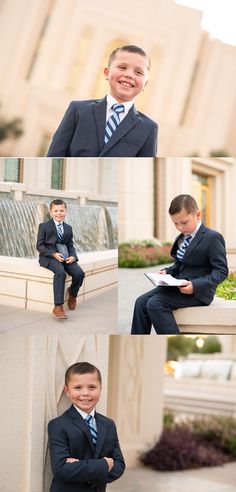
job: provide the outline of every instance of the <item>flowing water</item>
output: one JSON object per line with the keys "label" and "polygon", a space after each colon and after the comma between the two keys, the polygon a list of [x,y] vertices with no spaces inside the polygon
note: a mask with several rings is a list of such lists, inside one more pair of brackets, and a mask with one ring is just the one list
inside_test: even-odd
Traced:
{"label": "flowing water", "polygon": [[[49,212],[48,204],[44,204],[37,202],[5,200],[0,200],[0,255],[6,256],[23,257],[33,258],[38,255],[36,248],[37,232],[39,223],[50,219]],[[88,205],[82,206],[75,204],[68,204],[67,211],[66,222],[72,226],[73,230],[74,242],[76,250],[81,252],[110,249],[117,248],[118,228],[118,216],[117,207],[107,207],[96,205]],[[42,210],[48,211],[44,213],[45,217],[42,216]]]}

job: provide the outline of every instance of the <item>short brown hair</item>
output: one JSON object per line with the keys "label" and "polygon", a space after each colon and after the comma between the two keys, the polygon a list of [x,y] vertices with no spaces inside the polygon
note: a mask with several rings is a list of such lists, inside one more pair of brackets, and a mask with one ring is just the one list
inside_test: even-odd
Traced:
{"label": "short brown hair", "polygon": [[62,205],[64,205],[66,209],[67,207],[67,206],[65,202],[61,199],[54,199],[50,204],[50,210],[51,210],[53,206]]}
{"label": "short brown hair", "polygon": [[147,59],[148,65],[148,71],[150,68],[151,62],[149,58],[143,49],[137,46],[133,45],[124,45],[126,46],[119,47],[112,52],[109,58],[108,62],[108,66],[109,68],[112,62],[115,58],[118,52],[123,51],[139,54]]}
{"label": "short brown hair", "polygon": [[199,210],[198,206],[194,198],[190,195],[185,194],[181,194],[181,195],[176,196],[172,201],[169,208],[169,211],[168,211],[170,215],[173,215],[180,212],[183,208],[189,213],[193,213]]}
{"label": "short brown hair", "polygon": [[65,374],[65,385],[67,386],[69,382],[71,374],[76,374],[97,373],[98,379],[100,384],[102,384],[102,380],[100,371],[99,370],[95,365],[91,364],[88,362],[77,362],[70,366],[67,370]]}

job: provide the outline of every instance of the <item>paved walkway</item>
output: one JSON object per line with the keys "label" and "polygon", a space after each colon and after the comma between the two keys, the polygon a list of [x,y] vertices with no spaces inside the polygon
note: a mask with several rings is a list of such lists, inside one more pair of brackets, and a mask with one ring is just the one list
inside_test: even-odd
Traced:
{"label": "paved walkway", "polygon": [[[150,290],[154,287],[152,283],[145,277],[144,273],[149,272],[156,272],[162,269],[167,265],[158,265],[153,267],[137,268],[119,268],[118,279],[119,277],[119,287],[118,304],[119,308],[118,313],[118,329],[119,333],[130,334],[132,318],[134,304],[137,297],[142,294]],[[154,330],[151,331],[155,334]]]}
{"label": "paved walkway", "polygon": [[0,306],[1,311],[0,322],[0,334],[8,333],[13,334],[32,334],[51,335],[64,334],[68,335],[113,334],[117,334],[117,287],[108,290],[104,293],[96,296],[79,305],[75,311],[66,311],[69,319],[63,320],[56,319],[52,314],[15,308],[8,306]]}
{"label": "paved walkway", "polygon": [[201,468],[196,470],[192,470],[173,472],[159,472],[146,468],[127,469],[123,477],[107,487],[107,492],[193,492],[236,492],[236,462],[219,467],[213,467]]}

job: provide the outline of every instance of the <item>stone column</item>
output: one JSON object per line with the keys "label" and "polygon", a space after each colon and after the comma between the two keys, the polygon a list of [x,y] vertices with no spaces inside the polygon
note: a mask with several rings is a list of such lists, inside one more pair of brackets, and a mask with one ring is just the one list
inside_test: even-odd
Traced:
{"label": "stone column", "polygon": [[148,239],[153,237],[154,199],[154,189],[153,185],[154,173],[154,160],[151,158],[124,158],[119,160],[118,165],[118,190],[119,212],[119,241],[121,242],[133,239]]}
{"label": "stone column", "polygon": [[162,429],[163,413],[163,383],[164,377],[163,370],[166,354],[166,336],[151,336],[147,337],[141,336],[110,336],[108,398],[108,416],[114,419],[117,425],[121,445],[125,458],[127,466],[132,467],[138,465],[138,453],[143,451],[157,439]]}

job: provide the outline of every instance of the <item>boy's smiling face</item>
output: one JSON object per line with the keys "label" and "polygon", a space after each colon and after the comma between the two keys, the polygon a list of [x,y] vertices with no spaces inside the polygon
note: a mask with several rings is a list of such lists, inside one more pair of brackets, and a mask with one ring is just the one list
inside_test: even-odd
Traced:
{"label": "boy's smiling face", "polygon": [[65,218],[66,214],[66,209],[64,204],[60,204],[62,205],[53,205],[50,211],[50,214],[53,219],[58,222],[62,222]]}
{"label": "boy's smiling face", "polygon": [[105,78],[109,81],[110,89],[110,94],[120,103],[133,100],[144,88],[148,81],[148,61],[146,57],[136,53],[132,53],[125,51],[118,51],[113,61],[111,62],[110,67],[106,67],[104,70]]}
{"label": "boy's smiling face", "polygon": [[70,378],[68,384],[64,386],[64,390],[70,402],[83,411],[89,414],[95,407],[100,398],[102,388],[100,382],[98,378],[97,372],[92,373],[88,373],[82,374],[75,373],[70,375]]}
{"label": "boy's smiling face", "polygon": [[200,219],[201,212],[198,210],[195,212],[190,213],[184,208],[182,208],[179,212],[173,215],[171,215],[171,219],[175,226],[179,232],[185,235],[188,235],[194,232],[197,226]]}

